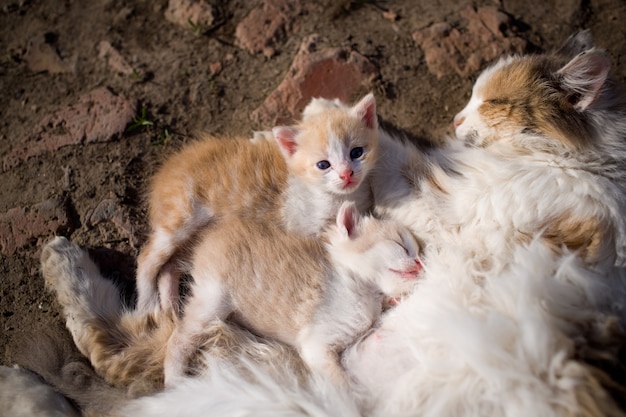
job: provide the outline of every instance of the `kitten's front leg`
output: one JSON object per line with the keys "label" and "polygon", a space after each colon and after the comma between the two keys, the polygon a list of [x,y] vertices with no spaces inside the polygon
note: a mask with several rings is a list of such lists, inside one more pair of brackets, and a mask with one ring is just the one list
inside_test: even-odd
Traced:
{"label": "kitten's front leg", "polygon": [[215,281],[211,279],[204,279],[196,274],[193,278],[197,281],[192,289],[192,295],[185,307],[184,316],[179,321],[168,342],[164,365],[164,379],[166,387],[174,386],[178,380],[185,375],[189,360],[197,349],[196,341],[201,339],[201,335],[205,334],[207,328],[211,328],[210,323],[217,319],[223,320],[230,314],[231,310],[224,292],[219,281]]}
{"label": "kitten's front leg", "polygon": [[333,384],[340,389],[348,390],[350,384],[348,377],[340,362],[339,355],[329,344],[321,343],[318,337],[309,334],[308,337],[303,338],[300,344],[299,349],[300,355],[311,371],[319,373],[328,377]]}

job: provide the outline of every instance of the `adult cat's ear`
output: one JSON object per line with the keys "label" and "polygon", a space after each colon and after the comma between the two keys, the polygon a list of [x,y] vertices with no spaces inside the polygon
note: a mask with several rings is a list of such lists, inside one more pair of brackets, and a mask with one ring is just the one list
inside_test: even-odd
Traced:
{"label": "adult cat's ear", "polygon": [[608,76],[611,64],[608,55],[603,51],[594,48],[579,54],[557,72],[561,78],[562,86],[565,90],[570,93],[571,102],[576,110],[582,111],[594,104],[600,95],[603,87]]}
{"label": "adult cat's ear", "polygon": [[299,132],[298,128],[283,126],[277,126],[272,129],[273,135],[277,142],[281,151],[285,157],[289,157],[293,155],[297,150],[297,146],[296,137]]}
{"label": "adult cat's ear", "polygon": [[351,111],[364,123],[367,128],[372,129],[378,129],[378,122],[376,112],[376,103],[374,95],[370,93],[364,97],[356,104],[352,107]]}
{"label": "adult cat's ear", "polygon": [[340,207],[337,216],[337,225],[340,231],[341,231],[349,238],[353,238],[357,236],[360,228],[362,218],[360,214],[357,209],[356,205],[352,202],[346,201]]}
{"label": "adult cat's ear", "polygon": [[556,54],[560,55],[569,59],[573,58],[577,55],[594,47],[594,45],[592,36],[590,30],[584,30],[572,34],[556,52]]}

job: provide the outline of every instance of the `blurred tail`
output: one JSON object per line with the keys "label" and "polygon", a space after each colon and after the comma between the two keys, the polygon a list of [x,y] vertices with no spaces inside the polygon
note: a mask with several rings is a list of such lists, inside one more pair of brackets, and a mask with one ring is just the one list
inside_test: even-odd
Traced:
{"label": "blurred tail", "polygon": [[152,393],[161,389],[163,385],[163,363],[166,345],[174,325],[174,319],[169,313],[155,312],[145,314],[129,310],[124,307],[119,290],[112,281],[104,278],[86,251],[62,237],[57,237],[44,247],[41,257],[41,269],[47,285],[55,291],[58,300],[63,308],[67,326],[80,352],[88,358],[95,371],[107,382],[116,387],[125,389],[131,397]]}

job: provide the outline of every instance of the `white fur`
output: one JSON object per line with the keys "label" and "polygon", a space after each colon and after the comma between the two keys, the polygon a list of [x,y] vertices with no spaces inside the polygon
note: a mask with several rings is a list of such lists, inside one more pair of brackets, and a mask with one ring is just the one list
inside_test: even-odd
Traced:
{"label": "white fur", "polygon": [[530,247],[517,247],[512,262],[500,274],[486,274],[483,285],[469,279],[472,259],[465,256],[462,249],[452,246],[427,259],[426,278],[420,288],[386,317],[376,332],[350,350],[343,363],[362,387],[368,387],[360,397],[369,415],[417,415],[424,416],[487,415],[491,416],[566,415],[568,409],[584,414],[581,398],[589,394],[597,407],[604,401],[605,392],[592,390],[595,381],[586,366],[574,358],[575,343],[582,337],[584,327],[601,321],[612,313],[621,313],[604,307],[624,297],[623,283],[612,288],[609,274],[603,276],[584,269],[572,254],[556,259],[536,240]]}
{"label": "white fur", "polygon": [[[612,97],[603,96],[595,100],[580,101],[580,109],[588,111],[597,128],[596,146],[584,153],[542,152],[547,139],[522,131],[482,148],[469,148],[458,142],[425,156],[403,151],[403,145],[388,141],[386,149],[401,170],[386,173],[401,189],[397,196],[380,194],[376,200],[377,212],[408,224],[425,243],[425,275],[417,290],[382,317],[378,327],[344,352],[342,364],[352,379],[351,395],[346,397],[316,375],[301,383],[291,370],[279,363],[273,371],[264,364],[246,362],[243,371],[207,358],[207,370],[197,378],[186,377],[164,393],[131,402],[123,415],[183,415],[191,417],[209,415],[355,415],[378,416],[575,416],[624,415],[601,385],[595,369],[578,358],[582,354],[591,355],[626,325],[626,275],[621,265],[626,258],[626,192],[624,171],[626,116],[611,111]],[[544,245],[539,224],[567,212],[584,217],[600,216],[610,220],[618,237],[605,262],[589,265],[565,248],[558,255]],[[456,120],[458,137],[466,135],[465,124],[478,136],[488,134],[475,112],[480,99],[474,97]],[[305,118],[326,106],[342,106],[337,101],[317,100],[305,112]],[[485,82],[504,60],[483,74],[477,83]]]}
{"label": "white fur", "polygon": [[426,278],[417,291],[384,317],[379,328],[349,350],[344,356],[343,364],[353,379],[352,397],[346,397],[333,389],[330,383],[315,378],[304,385],[297,383],[289,368],[270,373],[263,364],[247,363],[243,372],[216,364],[215,360],[207,358],[207,371],[198,378],[188,378],[161,394],[132,402],[124,415],[158,416],[163,415],[205,416],[207,412],[217,415],[355,415],[354,404],[358,405],[361,416],[532,416],[621,415],[585,363],[578,361],[573,354],[577,345],[584,342],[584,329],[602,325],[621,306],[615,302],[625,298],[621,277],[611,274],[599,274],[582,266],[572,253],[555,258],[537,240],[529,245],[517,247],[510,265],[499,273],[487,276],[483,284],[469,280],[472,261],[459,246],[451,246],[428,259]]}
{"label": "white fur", "polygon": [[187,378],[178,385],[159,394],[132,401],[119,412],[119,417],[171,417],[206,416],[211,415],[223,417],[255,416],[280,417],[306,416],[311,417],[328,417],[332,416],[355,417],[360,415],[354,401],[345,393],[337,390],[334,386],[318,376],[313,377],[303,385],[289,368],[277,363],[275,371],[282,376],[278,379],[254,363],[243,361],[244,372],[252,377],[252,382],[229,363],[224,363],[207,356],[206,361],[210,370],[197,378]]}
{"label": "white fur", "polygon": [[42,271],[46,285],[56,291],[58,301],[63,307],[67,327],[74,339],[76,345],[83,354],[89,358],[89,352],[84,348],[88,343],[89,338],[84,329],[84,323],[89,321],[95,317],[117,318],[122,312],[123,306],[119,291],[110,280],[100,279],[100,273],[97,267],[89,257],[88,253],[62,237],[56,237],[44,247],[41,257]]}

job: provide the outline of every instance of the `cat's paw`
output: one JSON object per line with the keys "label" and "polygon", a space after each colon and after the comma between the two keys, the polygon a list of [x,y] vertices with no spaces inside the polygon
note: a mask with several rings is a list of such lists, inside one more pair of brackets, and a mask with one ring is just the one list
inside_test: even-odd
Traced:
{"label": "cat's paw", "polygon": [[90,259],[87,252],[64,237],[58,236],[44,246],[40,259],[41,265],[41,271],[47,286],[56,291],[60,303],[65,306],[73,304],[80,287],[79,282],[83,279],[86,272],[97,268]]}
{"label": "cat's paw", "polygon": [[65,238],[57,235],[54,239],[46,244],[43,249],[40,258],[42,274],[46,282],[51,288],[55,288],[59,280],[67,270],[71,268],[72,259],[77,257],[82,250]]}

